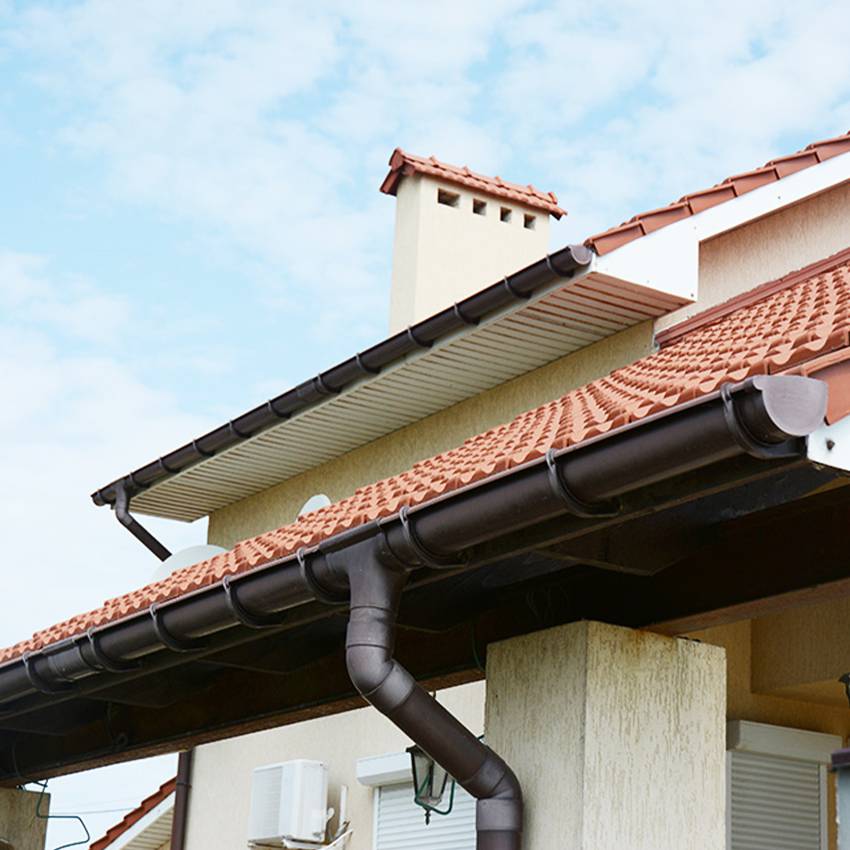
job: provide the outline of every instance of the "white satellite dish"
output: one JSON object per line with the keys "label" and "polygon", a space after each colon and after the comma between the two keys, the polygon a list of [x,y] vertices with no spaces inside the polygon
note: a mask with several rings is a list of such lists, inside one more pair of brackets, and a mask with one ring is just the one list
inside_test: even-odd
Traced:
{"label": "white satellite dish", "polygon": [[159,565],[154,574],[153,581],[157,581],[166,577],[178,569],[192,565],[228,551],[222,547],[209,544],[202,544],[188,547],[171,555]]}
{"label": "white satellite dish", "polygon": [[321,493],[312,496],[307,500],[299,511],[297,516],[300,517],[330,505],[332,500],[326,495]]}

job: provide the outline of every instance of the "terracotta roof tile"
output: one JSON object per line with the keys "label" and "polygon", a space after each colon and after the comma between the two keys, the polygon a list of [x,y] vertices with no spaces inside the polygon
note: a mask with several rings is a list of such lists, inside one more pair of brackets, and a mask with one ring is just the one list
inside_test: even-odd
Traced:
{"label": "terracotta roof tile", "polygon": [[89,850],[103,850],[111,845],[122,835],[175,791],[176,785],[176,776],[161,785],[159,789],[145,799],[134,809],[127,814],[120,822],[109,829],[106,834],[89,846]]}
{"label": "terracotta roof tile", "polygon": [[416,505],[543,455],[550,448],[564,448],[718,389],[726,381],[738,382],[752,375],[800,368],[803,363],[847,347],[850,336],[850,249],[752,293],[735,308],[713,309],[702,324],[693,319],[684,333],[671,334],[662,349],[486,432],[469,438],[461,446],[417,463],[403,473],[357,489],[350,497],[301,517],[293,523],[237,544],[229,552],[177,571],[162,580],[105,602],[103,606],[36,633],[32,638],[0,652],[0,662],[146,610],[153,603],[170,599],[296,552],[300,546],[310,547],[336,533],[397,512],[403,505]]}
{"label": "terracotta roof tile", "polygon": [[[771,160],[762,167],[727,178],[719,184],[684,196],[677,201],[663,208],[637,214],[624,224],[604,231],[590,237],[584,242],[601,256],[647,233],[685,217],[687,210],[694,214],[768,184],[840,154],[850,152],[850,132],[834,138],[815,142],[798,152]],[[671,213],[665,221],[660,215],[665,209]]]}
{"label": "terracotta roof tile", "polygon": [[559,207],[556,195],[551,192],[542,192],[530,184],[522,185],[509,182],[498,176],[494,177],[485,176],[472,171],[467,166],[459,167],[442,162],[433,157],[421,157],[396,148],[389,159],[390,170],[380,188],[383,193],[394,195],[402,178],[414,174],[424,174],[491,195],[520,203],[546,212],[558,219],[567,213]]}

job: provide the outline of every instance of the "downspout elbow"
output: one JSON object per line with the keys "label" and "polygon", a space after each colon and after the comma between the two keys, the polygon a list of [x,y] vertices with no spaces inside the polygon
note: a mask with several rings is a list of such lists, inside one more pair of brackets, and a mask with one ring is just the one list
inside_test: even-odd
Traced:
{"label": "downspout elbow", "polygon": [[363,697],[386,716],[436,761],[477,800],[476,825],[478,850],[521,850],[523,806],[520,783],[512,770],[504,761],[417,684],[411,674],[393,657],[396,615],[407,572],[396,565],[388,566],[375,556],[374,550],[368,549],[366,557],[357,557],[347,569],[351,594],[350,613],[346,644],[346,663],[352,682]]}

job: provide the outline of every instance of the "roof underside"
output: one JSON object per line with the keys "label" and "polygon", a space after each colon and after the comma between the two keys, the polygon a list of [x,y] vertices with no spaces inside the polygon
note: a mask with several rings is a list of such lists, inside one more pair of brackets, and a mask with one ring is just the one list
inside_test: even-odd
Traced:
{"label": "roof underside", "polygon": [[133,510],[140,513],[187,521],[195,520],[261,491],[442,410],[639,323],[665,314],[687,303],[681,299],[647,288],[586,278],[558,282],[516,309],[502,312],[461,333],[454,334],[380,372],[242,442],[144,490],[132,499]]}

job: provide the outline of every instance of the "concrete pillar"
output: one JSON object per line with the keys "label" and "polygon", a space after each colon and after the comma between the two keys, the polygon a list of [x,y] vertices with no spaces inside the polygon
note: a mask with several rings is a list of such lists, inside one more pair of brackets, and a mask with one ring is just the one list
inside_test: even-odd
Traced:
{"label": "concrete pillar", "polygon": [[[44,850],[46,837],[47,820],[36,815],[39,794],[36,792],[22,791],[15,789],[0,789],[0,849],[5,850]],[[41,803],[41,813],[46,814],[49,810],[49,795]]]}
{"label": "concrete pillar", "polygon": [[488,648],[487,667],[486,732],[487,742],[512,765],[522,783],[526,802],[524,850],[683,850],[723,850],[725,843],[725,655],[721,648],[593,622],[580,622],[504,641]]}

